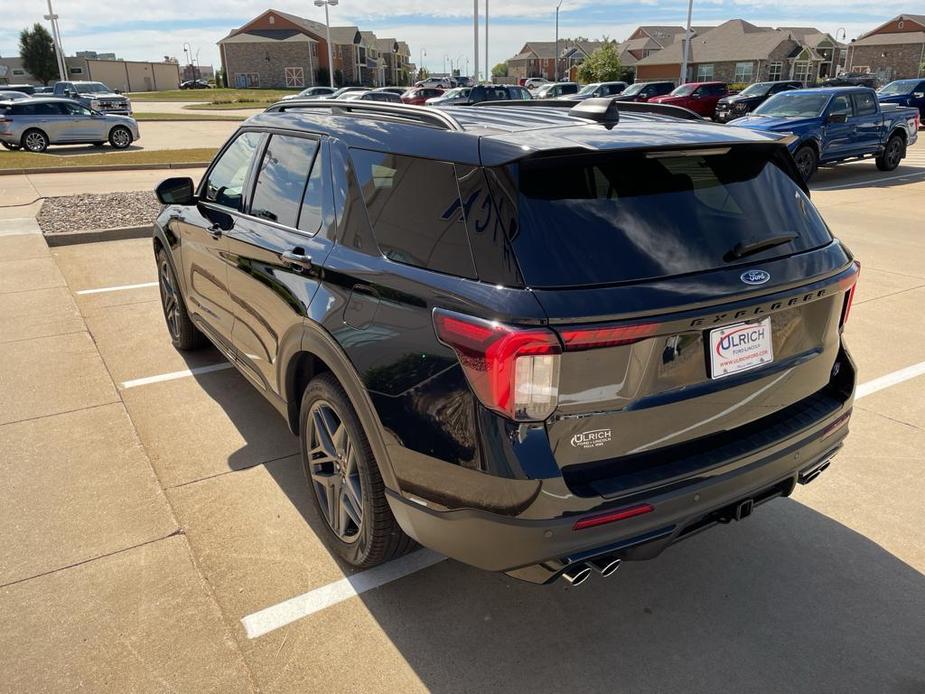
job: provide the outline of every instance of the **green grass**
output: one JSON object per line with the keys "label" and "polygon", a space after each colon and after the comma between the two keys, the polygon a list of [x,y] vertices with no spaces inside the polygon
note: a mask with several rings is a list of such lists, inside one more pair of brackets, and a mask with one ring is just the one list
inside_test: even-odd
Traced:
{"label": "green grass", "polygon": [[276,103],[277,99],[273,99],[265,102],[245,102],[223,103],[196,103],[181,107],[185,110],[198,111],[228,111],[252,109],[263,109],[271,104]]}
{"label": "green grass", "polygon": [[212,89],[190,90],[171,90],[165,91],[129,93],[128,96],[134,101],[140,102],[149,101],[193,101],[234,103],[249,101],[259,104],[276,102],[281,96],[298,93],[298,89],[287,90],[281,89],[239,89],[216,88]]}
{"label": "green grass", "polygon": [[64,170],[71,167],[84,166],[111,166],[143,164],[208,163],[217,151],[213,148],[187,149],[119,152],[107,151],[92,154],[70,155],[60,155],[52,153],[37,154],[28,152],[0,150],[0,171],[11,169],[60,168]]}
{"label": "green grass", "polygon": [[183,114],[177,113],[137,112],[133,114],[136,121],[239,121],[243,121],[247,117],[240,115]]}

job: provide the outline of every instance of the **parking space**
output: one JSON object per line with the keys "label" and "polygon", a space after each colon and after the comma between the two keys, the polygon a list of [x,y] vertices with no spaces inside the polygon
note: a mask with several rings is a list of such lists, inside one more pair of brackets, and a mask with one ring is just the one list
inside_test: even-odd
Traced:
{"label": "parking space", "polygon": [[[916,691],[925,685],[925,516],[921,453],[925,446],[925,323],[925,251],[920,210],[925,194],[925,162],[917,150],[906,168],[884,175],[868,161],[819,172],[813,197],[831,227],[863,262],[860,287],[846,332],[862,382],[848,444],[821,480],[762,508],[746,522],[723,526],[680,544],[653,561],[627,564],[612,578],[590,581],[580,588],[539,588],[419,552],[378,570],[354,573],[331,555],[319,538],[321,526],[301,471],[298,442],[272,407],[212,348],[184,356],[171,347],[161,314],[149,239],[59,248],[22,261],[29,269],[0,273],[0,315],[12,317],[12,342],[0,338],[0,361],[15,366],[4,370],[2,394],[32,392],[0,405],[0,445],[26,451],[27,442],[46,441],[9,470],[6,500],[44,498],[38,507],[0,504],[3,526],[24,532],[43,526],[47,535],[20,552],[7,540],[0,577],[0,645],[12,665],[0,690],[57,689],[80,680],[113,692],[167,685],[179,691],[452,691],[561,689],[576,683],[591,691]],[[54,319],[17,307],[16,282],[26,280]],[[55,371],[56,388],[33,388],[31,363]],[[92,513],[94,502],[120,499]],[[51,635],[32,648],[39,633]],[[113,678],[98,686],[100,672]]]}

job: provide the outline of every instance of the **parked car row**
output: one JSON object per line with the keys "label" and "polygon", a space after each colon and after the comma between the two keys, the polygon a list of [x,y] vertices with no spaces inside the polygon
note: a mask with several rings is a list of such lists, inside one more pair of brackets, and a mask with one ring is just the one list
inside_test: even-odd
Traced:
{"label": "parked car row", "polygon": [[67,144],[91,144],[102,146],[107,142],[115,149],[125,149],[140,138],[138,125],[133,117],[129,100],[98,82],[58,82],[48,97],[36,87],[30,89],[0,89],[0,145],[9,150],[23,149],[35,153],[44,152],[50,145]]}

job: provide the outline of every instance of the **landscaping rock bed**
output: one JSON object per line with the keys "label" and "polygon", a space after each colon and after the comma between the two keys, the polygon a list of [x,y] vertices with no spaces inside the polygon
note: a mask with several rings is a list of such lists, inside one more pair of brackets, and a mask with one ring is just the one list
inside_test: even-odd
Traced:
{"label": "landscaping rock bed", "polygon": [[43,203],[37,219],[42,232],[47,235],[58,233],[150,225],[163,207],[157,200],[153,192],[146,191],[100,194],[85,194],[47,198]]}

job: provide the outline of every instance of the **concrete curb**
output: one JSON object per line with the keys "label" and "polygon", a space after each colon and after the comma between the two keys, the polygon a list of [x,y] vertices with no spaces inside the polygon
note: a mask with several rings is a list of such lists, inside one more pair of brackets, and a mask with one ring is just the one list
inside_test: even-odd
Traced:
{"label": "concrete curb", "polygon": [[123,171],[165,169],[198,168],[206,168],[210,162],[185,162],[183,163],[108,165],[97,165],[62,167],[43,167],[23,169],[0,169],[0,176],[7,175],[22,175],[56,173],[72,173],[114,171]]}
{"label": "concrete curb", "polygon": [[124,227],[96,230],[62,232],[43,235],[47,245],[51,247],[56,247],[97,242],[143,238],[151,238],[153,234],[152,224],[142,226]]}

